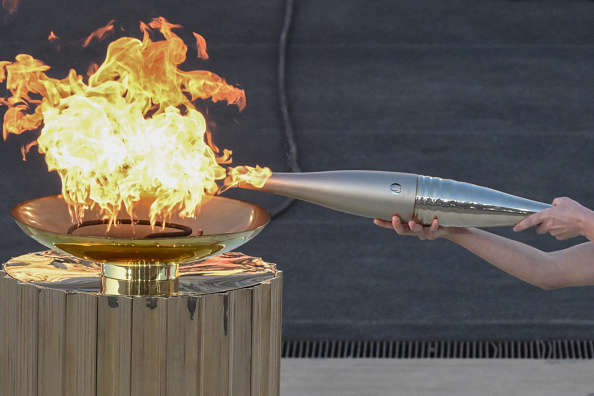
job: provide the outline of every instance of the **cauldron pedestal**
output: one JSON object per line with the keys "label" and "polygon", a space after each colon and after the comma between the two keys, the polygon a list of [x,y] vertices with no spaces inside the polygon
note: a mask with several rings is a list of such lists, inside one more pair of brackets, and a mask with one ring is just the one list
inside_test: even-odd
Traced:
{"label": "cauldron pedestal", "polygon": [[[173,293],[164,296],[111,294],[113,290],[105,290],[100,265],[51,251],[22,255],[7,262],[0,274],[0,395],[141,395],[279,395],[282,274],[275,266],[259,259],[236,253],[230,253],[180,266],[178,282]],[[143,290],[147,288],[122,288],[128,290]]]}

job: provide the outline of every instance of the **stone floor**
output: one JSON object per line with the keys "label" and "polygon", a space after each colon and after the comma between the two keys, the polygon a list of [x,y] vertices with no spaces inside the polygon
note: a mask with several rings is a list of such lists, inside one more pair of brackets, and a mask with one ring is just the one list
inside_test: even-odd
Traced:
{"label": "stone floor", "polygon": [[594,362],[577,360],[464,360],[454,359],[448,360],[428,359],[408,360],[386,359],[283,359],[281,365],[281,396],[308,396],[312,395],[335,396],[377,396],[382,395],[423,396],[474,396],[478,395],[491,396],[590,396],[594,394],[594,382],[592,378]]}

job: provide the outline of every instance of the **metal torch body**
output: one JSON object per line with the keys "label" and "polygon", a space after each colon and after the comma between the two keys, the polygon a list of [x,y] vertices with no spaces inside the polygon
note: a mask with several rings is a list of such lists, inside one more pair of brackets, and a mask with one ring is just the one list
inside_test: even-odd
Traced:
{"label": "metal torch body", "polygon": [[436,215],[442,226],[471,227],[512,226],[529,215],[550,207],[550,205],[507,194],[496,190],[467,183],[407,173],[356,170],[301,173],[274,173],[259,190],[291,197],[359,216],[389,220],[396,214],[405,222],[412,220],[428,225]]}

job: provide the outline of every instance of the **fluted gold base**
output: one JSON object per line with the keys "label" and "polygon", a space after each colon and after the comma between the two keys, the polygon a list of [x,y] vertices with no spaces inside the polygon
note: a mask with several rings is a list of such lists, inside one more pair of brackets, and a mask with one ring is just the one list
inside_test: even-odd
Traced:
{"label": "fluted gold base", "polygon": [[170,296],[179,292],[179,266],[177,263],[157,264],[152,263],[146,264],[137,263],[133,264],[122,264],[104,263],[101,265],[102,283],[102,293],[116,295]]}
{"label": "fluted gold base", "polygon": [[124,264],[102,263],[102,275],[108,278],[130,281],[159,281],[172,280],[177,278],[179,274],[179,266],[177,263],[165,264],[144,264],[140,263],[130,264]]}
{"label": "fluted gold base", "polygon": [[[9,261],[0,273],[0,395],[6,395],[211,395],[279,395],[282,273],[263,261],[239,254],[233,254],[196,263],[192,270],[180,268],[179,293],[166,297],[107,295],[98,291],[101,286],[100,266],[87,262],[70,263],[59,258],[49,262],[46,253],[23,256]],[[68,271],[72,275],[66,279],[57,276],[56,271]]]}
{"label": "fluted gold base", "polygon": [[102,284],[102,292],[105,294],[131,296],[147,296],[164,297],[178,294],[179,290],[179,279],[147,281],[122,280],[118,279],[110,278],[103,276],[101,280]]}

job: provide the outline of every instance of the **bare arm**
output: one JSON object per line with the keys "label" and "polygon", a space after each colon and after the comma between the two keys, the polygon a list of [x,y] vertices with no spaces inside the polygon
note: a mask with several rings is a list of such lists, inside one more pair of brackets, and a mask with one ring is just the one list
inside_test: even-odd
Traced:
{"label": "bare arm", "polygon": [[466,229],[460,228],[444,237],[463,247],[502,270],[524,281],[544,289],[553,289],[572,286],[594,285],[594,244],[590,242],[574,246],[563,250],[552,252],[545,252],[528,245],[478,229],[472,228]]}
{"label": "bare arm", "polygon": [[413,235],[423,239],[445,238],[463,247],[497,267],[506,272],[533,285],[546,289],[552,289],[570,286],[594,285],[594,243],[588,242],[563,250],[555,252],[545,252],[525,244],[512,240],[475,228],[448,228],[440,227],[437,219],[434,219],[432,225],[428,227],[412,222],[401,224],[400,220],[396,215],[391,223],[379,220],[374,221],[380,226],[394,229],[399,235]]}

